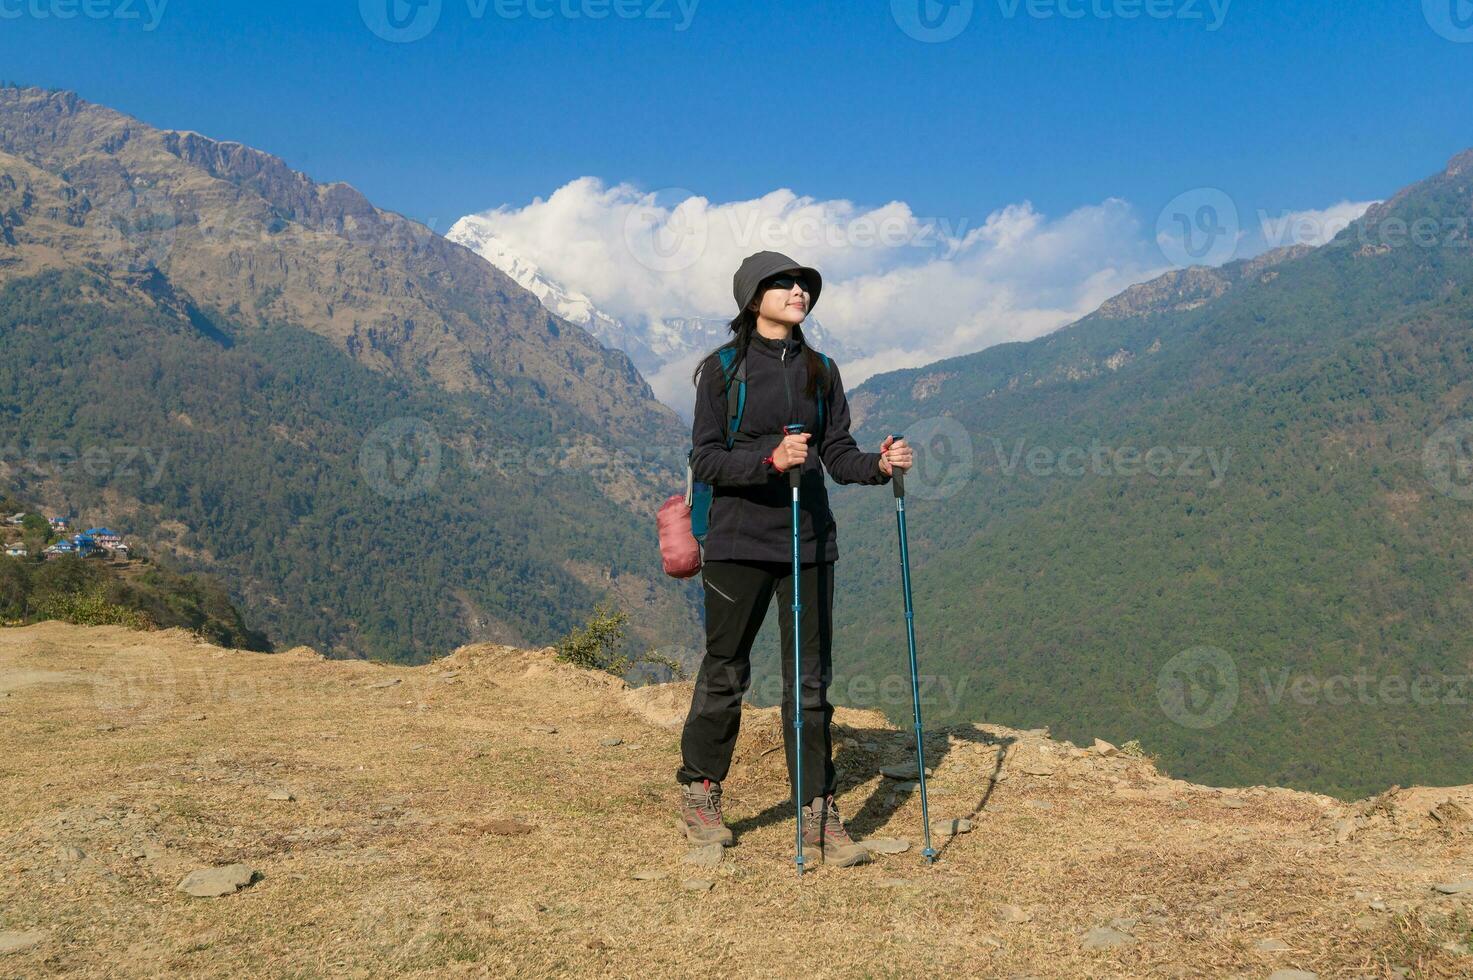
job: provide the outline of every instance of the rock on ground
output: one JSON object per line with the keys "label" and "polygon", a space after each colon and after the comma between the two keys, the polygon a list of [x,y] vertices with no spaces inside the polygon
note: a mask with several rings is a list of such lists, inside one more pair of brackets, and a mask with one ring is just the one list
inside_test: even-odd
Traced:
{"label": "rock on ground", "polygon": [[1455,895],[1473,892],[1473,879],[1465,879],[1456,882],[1440,883],[1434,884],[1432,887],[1434,891],[1447,895]]}
{"label": "rock on ground", "polygon": [[44,941],[47,937],[47,933],[42,930],[32,930],[30,931],[18,931],[0,932],[0,955],[26,950]]}
{"label": "rock on ground", "polygon": [[[914,760],[904,763],[882,766],[879,770],[882,775],[888,778],[900,780],[913,780],[918,777],[920,770],[918,764]],[[933,775],[932,767],[927,767],[926,772],[927,776]]]}
{"label": "rock on ground", "polygon": [[872,838],[858,842],[865,848],[871,852],[885,854],[896,854],[906,852],[911,846],[910,840],[898,838]]}
{"label": "rock on ground", "polygon": [[188,874],[178,885],[177,889],[195,897],[219,897],[231,894],[253,883],[258,873],[253,869],[243,864],[235,864],[222,867],[199,869]]}
{"label": "rock on ground", "polygon": [[1101,926],[1090,929],[1084,936],[1083,945],[1085,949],[1098,949],[1107,948],[1130,944],[1136,942],[1135,937],[1129,934],[1108,926]]}
{"label": "rock on ground", "polygon": [[721,863],[724,853],[724,847],[719,843],[713,843],[690,849],[684,859],[685,863],[707,868],[715,868]]}

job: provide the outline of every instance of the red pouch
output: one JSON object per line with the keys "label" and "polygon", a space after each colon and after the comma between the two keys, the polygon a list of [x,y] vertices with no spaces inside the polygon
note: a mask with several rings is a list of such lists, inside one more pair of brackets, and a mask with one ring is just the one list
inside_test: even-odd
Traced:
{"label": "red pouch", "polygon": [[699,573],[702,565],[700,547],[692,532],[690,507],[684,494],[676,494],[669,497],[660,508],[658,514],[658,529],[661,554],[665,573],[673,578],[683,579],[692,577]]}

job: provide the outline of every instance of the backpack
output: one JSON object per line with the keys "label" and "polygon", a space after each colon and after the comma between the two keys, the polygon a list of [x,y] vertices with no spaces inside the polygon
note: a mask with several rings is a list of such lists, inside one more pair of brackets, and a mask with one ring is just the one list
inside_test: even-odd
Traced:
{"label": "backpack", "polygon": [[[737,349],[728,343],[716,351],[723,373],[727,407],[726,445],[728,450],[733,447],[745,406],[746,394],[746,358],[737,363]],[[685,502],[690,512],[691,532],[697,542],[703,546],[709,527],[709,512],[713,496],[713,489],[709,484],[694,480],[688,455]],[[824,424],[824,400],[821,391],[815,395],[819,428]],[[831,362],[827,355],[816,351],[826,371],[831,371]]]}

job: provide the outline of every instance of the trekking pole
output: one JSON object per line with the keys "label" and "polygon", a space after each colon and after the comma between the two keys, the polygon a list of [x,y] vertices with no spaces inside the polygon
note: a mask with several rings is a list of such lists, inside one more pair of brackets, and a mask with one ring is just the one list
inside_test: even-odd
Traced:
{"label": "trekking pole", "polygon": [[[803,875],[805,864],[803,849],[802,750],[802,695],[801,643],[800,558],[799,531],[800,524],[799,491],[801,466],[793,466],[788,470],[791,493],[792,561],[793,593],[792,598],[793,632],[794,743],[795,753],[794,796],[796,804],[796,865],[799,878]],[[802,432],[802,424],[790,424],[784,427],[784,433],[790,435]]]}
{"label": "trekking pole", "polygon": [[[918,672],[914,626],[914,618],[907,541],[905,507],[904,471],[896,469],[891,474],[896,507],[910,673],[912,690],[915,736],[925,844],[922,854],[928,864],[934,863],[936,853],[932,846],[929,820],[921,713],[918,683]],[[891,438],[896,441],[902,440],[904,435],[896,433]]]}

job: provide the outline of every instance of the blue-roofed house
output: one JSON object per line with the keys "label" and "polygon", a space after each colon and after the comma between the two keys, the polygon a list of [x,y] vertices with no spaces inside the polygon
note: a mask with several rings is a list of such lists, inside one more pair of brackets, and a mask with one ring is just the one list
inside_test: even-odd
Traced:
{"label": "blue-roofed house", "polygon": [[105,527],[87,529],[85,534],[91,538],[97,546],[111,550],[116,550],[122,543],[123,539],[120,533]]}

